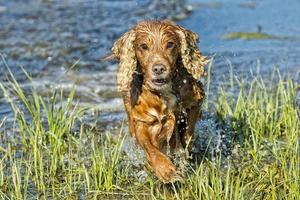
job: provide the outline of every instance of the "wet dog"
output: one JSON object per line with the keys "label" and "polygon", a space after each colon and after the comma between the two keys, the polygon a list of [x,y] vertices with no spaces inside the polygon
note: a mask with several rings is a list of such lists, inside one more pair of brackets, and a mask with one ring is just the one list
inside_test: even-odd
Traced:
{"label": "wet dog", "polygon": [[173,153],[188,146],[192,140],[194,132],[195,124],[200,114],[200,108],[204,95],[201,84],[199,81],[204,72],[204,66],[208,61],[206,57],[201,54],[197,46],[198,35],[191,31],[170,22],[151,20],[149,21],[143,21],[137,24],[114,43],[111,58],[115,58],[119,60],[119,67],[117,75],[118,90],[122,95],[128,116],[129,130],[132,136],[135,137],[137,142],[145,151],[149,168],[162,182],[173,182],[177,170],[167,154],[168,147]]}

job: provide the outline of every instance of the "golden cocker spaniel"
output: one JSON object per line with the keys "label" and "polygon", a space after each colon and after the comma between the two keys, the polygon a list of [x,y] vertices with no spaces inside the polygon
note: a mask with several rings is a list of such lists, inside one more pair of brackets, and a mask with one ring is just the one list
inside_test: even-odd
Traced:
{"label": "golden cocker spaniel", "polygon": [[115,58],[119,60],[119,67],[117,75],[118,90],[122,95],[128,116],[129,130],[132,136],[136,138],[137,143],[145,150],[148,166],[161,181],[166,182],[172,182],[176,173],[176,168],[167,154],[167,149],[170,149],[173,153],[187,146],[190,142],[192,138],[196,122],[200,114],[200,109],[204,94],[203,90],[199,81],[200,77],[204,74],[204,67],[208,60],[205,56],[202,55],[197,46],[198,35],[178,25],[164,21],[150,20],[148,21],[143,21],[137,24],[114,43],[111,58]]}

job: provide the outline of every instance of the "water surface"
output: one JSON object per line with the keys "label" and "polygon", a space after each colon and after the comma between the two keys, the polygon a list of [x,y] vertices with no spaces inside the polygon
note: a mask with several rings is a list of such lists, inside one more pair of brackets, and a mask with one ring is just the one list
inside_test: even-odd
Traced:
{"label": "water surface", "polygon": [[[70,91],[76,83],[76,98],[82,106],[87,106],[91,108],[84,120],[97,126],[104,130],[119,126],[126,119],[121,98],[116,91],[116,72],[117,66],[115,62],[106,62],[100,59],[109,53],[113,42],[123,33],[139,20],[148,19],[184,18],[186,14],[184,7],[189,4],[194,10],[187,18],[178,21],[179,24],[192,30],[200,35],[200,48],[204,54],[215,58],[212,73],[211,90],[217,92],[221,85],[227,82],[230,73],[239,78],[251,79],[252,75],[259,74],[268,78],[275,66],[284,74],[287,74],[296,81],[300,81],[299,75],[300,65],[300,15],[298,11],[300,7],[300,2],[296,0],[284,1],[274,0],[252,1],[224,1],[195,0],[183,1],[104,1],[89,0],[85,1],[78,0],[60,1],[16,0],[10,1],[0,0],[0,51],[12,72],[25,90],[35,87],[45,98],[54,90],[61,88],[65,91]],[[232,32],[256,32],[258,31],[278,36],[294,38],[282,40],[277,39],[263,40],[224,40],[223,36]],[[14,116],[8,102],[0,92],[0,122],[5,118],[3,128],[10,129],[14,120]],[[7,84],[7,67],[1,60],[0,65],[0,80],[3,84]],[[32,82],[28,81],[21,68],[22,66],[33,78]]]}

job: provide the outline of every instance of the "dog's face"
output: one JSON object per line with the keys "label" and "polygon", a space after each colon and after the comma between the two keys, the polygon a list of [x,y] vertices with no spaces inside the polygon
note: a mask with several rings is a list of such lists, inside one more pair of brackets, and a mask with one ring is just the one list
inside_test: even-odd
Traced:
{"label": "dog's face", "polygon": [[[144,85],[151,90],[164,90],[170,86],[176,67],[181,68],[185,68],[187,71],[193,78],[198,80],[204,74],[204,66],[208,61],[206,57],[202,55],[197,46],[197,41],[198,37],[195,33],[175,24],[168,22],[153,20],[140,22],[131,29],[122,35],[114,44],[112,50],[112,55],[106,58],[117,58],[120,62],[117,77],[118,90],[124,94],[132,91],[132,88],[142,88],[136,85]],[[140,76],[135,76],[141,72],[143,76],[141,81]]]}
{"label": "dog's face", "polygon": [[164,23],[143,23],[135,26],[136,38],[134,42],[134,47],[137,60],[138,64],[141,66],[142,72],[144,75],[144,84],[151,89],[156,90],[162,90],[169,86],[176,67],[176,62],[179,54],[180,42],[179,37],[176,31],[177,29],[176,27],[170,24]]}

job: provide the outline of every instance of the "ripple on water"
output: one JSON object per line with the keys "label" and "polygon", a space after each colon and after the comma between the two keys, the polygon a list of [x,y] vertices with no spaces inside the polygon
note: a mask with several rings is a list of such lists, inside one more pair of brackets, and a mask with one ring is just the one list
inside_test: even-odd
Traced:
{"label": "ripple on water", "polygon": [[[67,93],[72,89],[73,85],[77,84],[75,100],[79,100],[79,104],[93,106],[100,110],[99,114],[110,111],[112,115],[123,108],[116,90],[115,80],[117,64],[100,60],[109,53],[113,42],[138,21],[151,18],[164,19],[179,15],[184,12],[184,0],[178,1],[169,1],[165,0],[159,1],[118,1],[114,2],[107,0],[99,1],[95,0],[83,1],[43,1],[29,0],[27,1],[4,1],[0,7],[0,37],[4,39],[0,41],[0,53],[3,54],[11,70],[21,86],[30,84],[19,66],[23,67],[33,78],[32,86],[36,88],[42,96],[47,96],[54,90],[62,89]],[[6,65],[0,62],[0,76],[0,82],[6,82]],[[7,115],[3,112],[0,116]]]}

